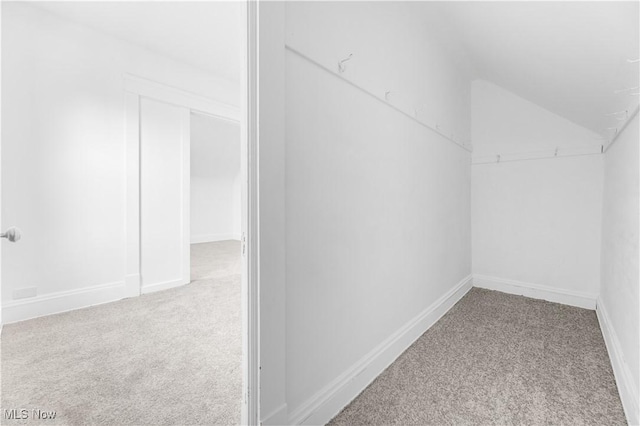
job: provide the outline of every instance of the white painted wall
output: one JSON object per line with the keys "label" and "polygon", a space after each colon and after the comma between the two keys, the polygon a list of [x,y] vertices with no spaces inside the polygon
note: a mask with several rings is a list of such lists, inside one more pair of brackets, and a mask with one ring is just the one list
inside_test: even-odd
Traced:
{"label": "white painted wall", "polygon": [[344,77],[382,98],[388,91],[388,102],[431,126],[437,125],[445,135],[453,135],[456,140],[469,142],[470,136],[470,87],[469,83],[471,68],[463,47],[458,43],[455,35],[444,22],[438,7],[426,4],[386,4],[382,2],[309,2],[292,2],[286,6],[286,44],[290,46],[330,69],[337,71],[338,62],[352,55],[351,59],[345,63]]}
{"label": "white painted wall", "polygon": [[[564,157],[473,165],[472,170],[472,226],[473,272],[486,280],[497,279],[548,287],[552,290],[585,296],[590,299],[592,309],[599,288],[600,264],[600,234],[603,166],[602,155]],[[474,81],[472,91],[472,132],[474,143],[474,157],[488,154],[527,152],[538,149],[561,147],[577,147],[593,143],[592,133],[494,85],[483,81]]]}
{"label": "white painted wall", "polygon": [[[361,362],[366,355],[452,289],[470,273],[470,153],[297,54],[286,51],[286,367],[287,401],[291,422],[299,421],[322,405],[327,394],[339,391],[335,381]],[[354,81],[366,81],[365,86],[387,87],[416,97],[460,135],[468,131],[468,103],[469,81],[439,40],[441,33],[431,33],[407,4],[377,3],[299,3],[287,3],[287,44],[334,69],[339,58],[355,53],[348,65]],[[306,422],[317,422],[328,417],[307,417]]]}
{"label": "white painted wall", "polygon": [[603,160],[601,154],[581,157],[569,157],[478,165],[472,166],[472,223],[473,273],[481,276],[551,287],[555,290],[564,290],[589,296],[595,301],[599,287],[600,265],[600,236]]}
{"label": "white painted wall", "polygon": [[188,179],[190,154],[189,156],[190,113],[187,108],[173,105],[153,99],[141,98],[140,105],[140,263],[142,293],[155,291],[190,283],[190,278],[189,211],[190,179]]}
{"label": "white painted wall", "polygon": [[598,310],[604,310],[608,319],[609,332],[615,342],[607,341],[618,384],[630,425],[640,421],[640,414],[638,410],[638,390],[640,386],[639,309],[639,252],[638,248],[639,236],[639,154],[638,141],[640,140],[638,115],[637,114],[605,154],[604,163],[604,189],[602,215],[602,272]]}
{"label": "white painted wall", "polygon": [[490,82],[483,80],[474,80],[472,84],[471,107],[471,115],[474,158],[499,155],[503,156],[516,153],[529,153],[543,151],[554,151],[557,147],[564,151],[596,147],[599,153],[603,139],[597,134],[549,111]]}
{"label": "white painted wall", "polygon": [[191,127],[191,243],[197,243],[235,239],[240,239],[240,124],[199,114],[192,114]]}
{"label": "white painted wall", "polygon": [[[2,181],[14,183],[2,186],[2,226],[16,225],[23,229],[23,241],[2,252],[2,304],[22,303],[12,300],[13,290],[24,287],[37,287],[38,295],[82,295],[82,305],[121,298],[124,275],[124,240],[125,162],[123,73],[131,73],[231,104],[239,104],[237,87],[200,70],[179,63],[87,28],[60,19],[27,3],[2,3],[3,106],[2,111]],[[98,298],[86,297],[92,286],[102,286]]]}

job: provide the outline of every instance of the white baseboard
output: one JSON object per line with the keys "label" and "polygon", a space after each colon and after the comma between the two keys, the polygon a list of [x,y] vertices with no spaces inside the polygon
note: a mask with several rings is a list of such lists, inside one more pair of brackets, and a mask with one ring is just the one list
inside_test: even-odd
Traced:
{"label": "white baseboard", "polygon": [[191,244],[222,241],[231,240],[236,240],[240,241],[241,237],[239,233],[230,233],[226,234],[211,234],[191,235]]}
{"label": "white baseboard", "polygon": [[632,374],[625,359],[616,333],[613,328],[606,310],[600,299],[598,300],[596,310],[597,316],[612,366],[622,404],[629,424],[634,425],[640,424],[639,394],[633,380]]}
{"label": "white baseboard", "polygon": [[285,403],[280,406],[267,415],[261,420],[260,424],[264,426],[277,426],[286,425],[288,421],[287,404]]}
{"label": "white baseboard", "polygon": [[552,302],[594,310],[596,306],[597,295],[588,293],[579,292],[530,283],[475,274],[473,274],[473,286],[481,288],[500,291],[506,293],[525,296],[532,298],[546,300]]}
{"label": "white baseboard", "polygon": [[427,330],[436,322],[457,302],[472,288],[470,274],[448,292],[436,301],[362,358],[351,367],[290,413],[288,424],[299,425],[326,424],[347,405]]}
{"label": "white baseboard", "polygon": [[164,290],[182,286],[188,284],[184,279],[177,279],[179,280],[174,280],[147,285],[143,285],[141,289],[141,294],[146,294]]}
{"label": "white baseboard", "polygon": [[25,299],[21,299],[4,303],[2,307],[2,323],[7,324],[39,317],[73,310],[115,301],[125,298],[125,283],[121,281],[74,290],[52,293]]}
{"label": "white baseboard", "polygon": [[141,293],[141,278],[140,274],[130,274],[125,276],[125,297],[138,297]]}

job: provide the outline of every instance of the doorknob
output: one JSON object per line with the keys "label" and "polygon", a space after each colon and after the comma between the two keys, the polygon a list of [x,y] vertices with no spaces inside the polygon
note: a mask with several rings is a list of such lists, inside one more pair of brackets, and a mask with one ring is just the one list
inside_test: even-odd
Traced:
{"label": "doorknob", "polygon": [[19,241],[21,237],[21,233],[19,229],[15,227],[9,227],[6,232],[0,234],[0,238],[7,238],[10,242],[14,242]]}

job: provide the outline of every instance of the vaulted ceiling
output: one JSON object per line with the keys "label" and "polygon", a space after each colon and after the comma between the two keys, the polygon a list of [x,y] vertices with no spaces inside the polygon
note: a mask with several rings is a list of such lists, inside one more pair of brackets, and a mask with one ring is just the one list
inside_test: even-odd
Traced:
{"label": "vaulted ceiling", "polygon": [[[621,120],[606,114],[627,110],[631,113],[638,103],[637,90],[627,90],[638,86],[640,63],[627,62],[639,58],[639,1],[633,1],[526,1],[441,1],[437,2],[414,2],[409,5],[426,16],[436,13],[442,16],[449,36],[455,38],[450,45],[461,45],[473,68],[475,77],[490,81],[575,123],[610,138]],[[240,74],[240,3],[236,2],[39,2],[38,5],[54,13],[184,62],[208,70],[228,79],[237,81]]]}
{"label": "vaulted ceiling", "polygon": [[465,47],[475,69],[476,77],[490,81],[559,115],[606,137],[611,137],[614,131],[606,128],[618,126],[621,121],[607,114],[628,109],[630,114],[638,104],[639,97],[630,93],[638,93],[639,63],[628,62],[639,58],[639,2],[594,1],[590,2],[561,1],[549,2],[539,1],[517,2],[506,1],[492,2],[443,2],[422,4],[425,14],[435,7],[443,14]]}

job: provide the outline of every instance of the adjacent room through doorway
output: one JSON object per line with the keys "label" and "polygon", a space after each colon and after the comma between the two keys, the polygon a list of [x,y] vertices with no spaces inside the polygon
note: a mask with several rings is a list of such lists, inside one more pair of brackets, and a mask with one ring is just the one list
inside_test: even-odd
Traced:
{"label": "adjacent room through doorway", "polygon": [[2,229],[17,226],[23,237],[2,250],[2,420],[19,419],[23,410],[40,410],[59,424],[182,424],[187,412],[190,424],[239,424],[248,413],[246,394],[248,362],[245,344],[250,329],[242,303],[247,300],[247,265],[240,239],[246,235],[247,174],[242,101],[246,28],[246,6],[239,2],[16,2],[2,4]]}

